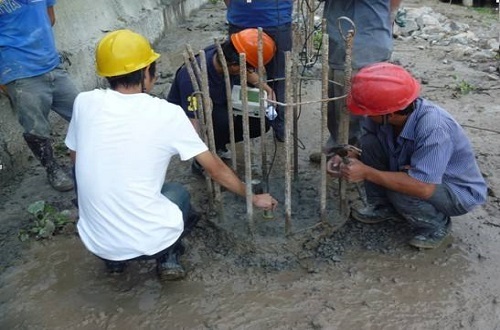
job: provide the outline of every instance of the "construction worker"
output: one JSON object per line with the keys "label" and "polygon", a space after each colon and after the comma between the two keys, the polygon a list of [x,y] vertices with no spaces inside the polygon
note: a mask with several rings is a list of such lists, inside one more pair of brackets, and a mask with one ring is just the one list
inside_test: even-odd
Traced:
{"label": "construction worker", "polygon": [[[222,158],[230,160],[231,156],[225,145],[230,142],[230,133],[225,82],[222,65],[215,44],[204,49],[207,60],[207,71],[210,96],[213,108],[213,125],[217,154]],[[247,29],[231,35],[221,46],[227,65],[231,86],[239,83],[240,76],[239,53],[246,53],[248,83],[254,86],[259,86],[259,77],[255,70],[258,66],[258,29]],[[193,86],[187,69],[184,64],[178,69],[166,100],[182,107],[198,132],[200,131],[197,113],[196,99]],[[263,32],[262,36],[263,44],[263,60],[264,64],[268,63],[274,56],[276,49],[274,41]],[[235,142],[243,141],[243,123],[242,116],[234,116],[234,124]],[[260,118],[250,117],[249,124],[250,138],[261,136]],[[267,93],[269,99],[275,99],[274,91],[265,83],[263,88]],[[202,169],[194,161],[192,169],[196,173],[202,173]],[[269,128],[269,124],[266,118],[266,132]]]}
{"label": "construction worker", "polygon": [[[375,63],[387,61],[391,59],[393,48],[392,23],[391,14],[399,8],[401,0],[325,0],[323,17],[327,22],[327,29],[329,40],[329,53],[328,57],[329,67],[329,86],[328,91],[329,97],[339,97],[345,94],[344,86],[345,80],[345,56],[346,52],[345,37],[348,30],[355,28],[356,33],[353,41],[352,58],[351,65],[354,73],[365,66]],[[339,99],[328,103],[328,128],[330,135],[326,145],[326,149],[338,144],[337,137],[339,129],[338,125],[341,111],[345,106],[345,99]],[[351,114],[349,130],[349,144],[356,145],[362,133],[360,122],[361,118]],[[314,152],[309,156],[312,162],[320,163],[321,158],[321,152]],[[354,27],[346,20],[338,20],[342,17],[347,17],[354,23]],[[339,30],[339,23],[343,30]]]}
{"label": "construction worker", "polygon": [[49,114],[51,109],[68,122],[71,118],[73,103],[78,91],[67,72],[61,65],[61,60],[56,48],[52,28],[55,22],[55,14],[54,10],[55,0],[23,1],[6,0],[0,3],[0,89],[6,91],[17,114],[24,131],[23,135],[24,139],[34,155],[46,169],[48,181],[55,190],[66,191],[73,189],[73,181],[65,172],[56,161],[51,143],[51,126],[49,120]]}
{"label": "construction worker", "polygon": [[[181,108],[166,101],[147,94],[152,88],[156,79],[156,60],[160,57],[143,36],[129,30],[118,30],[106,34],[99,42],[96,48],[96,69],[98,74],[106,78],[110,85],[109,89],[97,89],[79,94],[75,101],[74,111],[65,141],[75,162],[79,210],[78,233],[87,249],[105,261],[108,272],[121,273],[129,260],[156,259],[159,278],[170,280],[182,278],[186,273],[178,259],[184,250],[181,240],[193,227],[198,217],[192,208],[188,191],[180,184],[172,182],[164,183],[166,172],[172,156],[179,154],[181,161],[195,157],[214,180],[234,193],[245,196],[245,186],[220,158],[209,152]],[[270,210],[276,208],[277,202],[270,194],[253,195],[253,204],[257,207]]]}
{"label": "construction worker", "polygon": [[364,181],[368,202],[367,206],[352,209],[351,214],[353,218],[365,223],[375,223],[396,218],[404,218],[415,228],[415,236],[408,242],[412,246],[425,249],[438,247],[450,233],[451,225],[450,217],[462,215],[470,211],[476,206],[484,203],[486,199],[487,187],[478,167],[471,144],[461,127],[448,112],[420,96],[420,84],[403,67],[387,63],[377,63],[361,69],[353,78],[351,91],[347,99],[347,106],[352,114],[365,117],[363,124],[365,133],[361,138],[362,155],[360,160],[353,158],[343,161],[337,156],[330,159],[327,165],[328,172],[335,176],[340,176],[351,182]]}
{"label": "construction worker", "polygon": [[[261,27],[265,33],[269,35],[276,43],[276,54],[266,66],[267,77],[270,87],[275,91],[278,102],[285,103],[285,51],[292,51],[292,28],[293,0],[261,0],[257,1],[239,0],[224,0],[227,7],[227,20],[229,24],[228,31],[230,35],[248,28],[256,28]],[[273,128],[274,135],[279,142],[284,142],[284,110],[282,106],[278,106],[277,110],[278,116],[273,120],[269,122]]]}

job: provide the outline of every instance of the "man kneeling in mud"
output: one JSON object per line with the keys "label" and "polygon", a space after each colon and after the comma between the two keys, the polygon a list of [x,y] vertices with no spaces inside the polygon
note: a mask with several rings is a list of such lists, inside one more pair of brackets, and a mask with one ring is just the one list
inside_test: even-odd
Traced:
{"label": "man kneeling in mud", "polygon": [[[66,142],[75,163],[79,211],[78,232],[86,248],[104,261],[109,272],[122,273],[128,260],[155,259],[157,263],[157,272],[161,279],[173,280],[182,278],[186,273],[178,260],[184,249],[181,240],[194,225],[198,218],[192,208],[188,191],[178,183],[164,182],[167,169],[172,156],[179,154],[182,161],[194,157],[214,180],[236,194],[245,196],[245,186],[220,158],[211,153],[199,137],[181,107],[147,94],[152,88],[155,81],[156,61],[159,57],[144,37],[129,30],[119,30],[105,34],[96,47],[96,68],[99,75],[105,77],[110,85],[110,89],[97,89],[79,94],[75,101],[74,110],[66,138]],[[253,205],[267,210],[276,208],[277,202],[270,194],[253,195]]]}

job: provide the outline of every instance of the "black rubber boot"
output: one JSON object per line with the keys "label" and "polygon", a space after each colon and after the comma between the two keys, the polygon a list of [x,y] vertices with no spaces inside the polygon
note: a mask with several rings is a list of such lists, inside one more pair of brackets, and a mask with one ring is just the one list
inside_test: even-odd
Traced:
{"label": "black rubber boot", "polygon": [[182,243],[175,243],[163,256],[157,259],[157,272],[160,279],[167,281],[172,281],[181,279],[185,277],[186,273],[179,260],[185,249]]}
{"label": "black rubber boot", "polygon": [[46,169],[49,184],[57,191],[68,191],[74,188],[73,180],[66,174],[55,160],[50,139],[24,133],[23,136],[28,146],[34,155]]}

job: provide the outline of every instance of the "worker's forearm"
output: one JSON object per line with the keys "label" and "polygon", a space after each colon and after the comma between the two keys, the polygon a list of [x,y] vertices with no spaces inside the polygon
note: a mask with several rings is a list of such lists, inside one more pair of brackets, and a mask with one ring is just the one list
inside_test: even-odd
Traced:
{"label": "worker's forearm", "polygon": [[208,173],[216,182],[230,191],[243,197],[246,196],[246,186],[237,176],[220,158],[216,157],[216,160],[218,163],[214,171],[210,171],[210,169],[207,169]]}
{"label": "worker's forearm", "polygon": [[413,178],[404,172],[395,172],[381,171],[370,167],[366,175],[365,179],[371,182],[379,185],[387,189],[397,192],[416,197],[423,199],[427,199],[431,197],[435,189],[435,185],[422,182]]}

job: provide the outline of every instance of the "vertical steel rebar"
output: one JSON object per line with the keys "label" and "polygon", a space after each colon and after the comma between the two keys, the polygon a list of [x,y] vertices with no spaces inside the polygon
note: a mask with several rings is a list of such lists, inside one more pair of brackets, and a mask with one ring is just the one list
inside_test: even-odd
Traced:
{"label": "vertical steel rebar", "polygon": [[255,232],[255,225],[253,215],[253,206],[252,199],[253,195],[252,182],[251,159],[250,133],[249,124],[248,94],[247,85],[247,78],[246,57],[244,53],[241,53],[239,57],[241,85],[241,93],[243,113],[243,131],[244,153],[245,172],[246,194],[247,217],[250,234],[253,236]]}
{"label": "vertical steel rebar", "polygon": [[[212,104],[211,100],[209,96],[209,88],[206,57],[205,58],[205,53],[202,49],[199,53],[201,74],[201,89],[203,97],[203,107],[205,112],[205,116],[207,131],[209,148],[212,152],[216,153],[215,143],[212,112],[213,111]],[[220,220],[224,219],[222,198],[220,185],[214,182],[214,195],[215,207],[218,212],[219,218]]]}
{"label": "vertical steel rebar", "polygon": [[291,167],[292,163],[291,156],[291,146],[290,135],[292,127],[293,113],[291,75],[293,63],[291,59],[291,52],[287,51],[285,54],[285,97],[286,101],[285,112],[285,233],[286,235],[290,234],[292,229],[291,206]]}
{"label": "vertical steel rebar", "polygon": [[[202,104],[203,97],[202,97],[198,81],[199,79],[197,78],[193,69],[193,66],[197,67],[199,72],[198,64],[195,58],[192,59],[186,51],[183,54],[185,66],[190,77],[193,88],[196,94],[197,105],[197,109],[195,109],[195,117],[198,118],[199,126],[201,137],[208,146],[208,138],[205,118],[204,113],[203,102]],[[210,206],[213,207],[214,205],[214,196],[213,181],[210,176],[205,176],[207,187],[209,199]]]}
{"label": "vertical steel rebar", "polygon": [[296,183],[298,180],[298,141],[299,143],[298,135],[299,137],[298,128],[298,105],[297,107],[298,99],[298,90],[297,86],[299,82],[298,71],[298,67],[297,58],[294,56],[292,56],[292,69],[291,73],[292,79],[292,91],[293,113],[293,129],[292,133],[293,143],[293,178]]}
{"label": "vertical steel rebar", "polygon": [[269,176],[267,170],[267,152],[265,135],[266,131],[266,103],[264,99],[264,91],[263,87],[265,82],[265,76],[263,60],[263,41],[262,36],[263,30],[259,26],[258,31],[258,65],[259,87],[260,125],[260,129],[261,133],[260,137],[261,165],[261,173],[264,184],[263,189],[264,192],[269,192]]}
{"label": "vertical steel rebar", "polygon": [[[322,99],[328,99],[328,87],[329,83],[328,78],[329,69],[328,60],[328,50],[329,52],[328,36],[326,26],[326,20],[322,20]],[[321,174],[320,189],[321,193],[320,208],[320,217],[322,222],[327,222],[326,204],[327,200],[327,183],[326,160],[326,156],[322,151],[321,156]],[[328,129],[327,125],[328,117],[328,102],[321,102],[321,144],[320,150],[323,150],[323,145],[327,140]]]}
{"label": "vertical steel rebar", "polygon": [[[352,49],[355,30],[348,30],[345,38],[346,46],[346,50],[344,74],[344,95],[348,95],[351,89],[352,65]],[[350,115],[344,100],[343,105],[341,110],[340,108],[339,129],[337,138],[337,142],[341,145],[347,145],[349,140],[349,129]],[[344,179],[339,179],[339,204],[341,216],[348,217],[349,209],[347,198],[347,183]]]}
{"label": "vertical steel rebar", "polygon": [[226,92],[227,100],[228,118],[230,138],[231,165],[231,166],[234,171],[238,170],[237,169],[237,160],[235,140],[234,123],[234,114],[232,100],[232,92],[230,78],[226,60],[222,49],[218,39],[213,39],[217,49],[217,53],[223,70]]}

